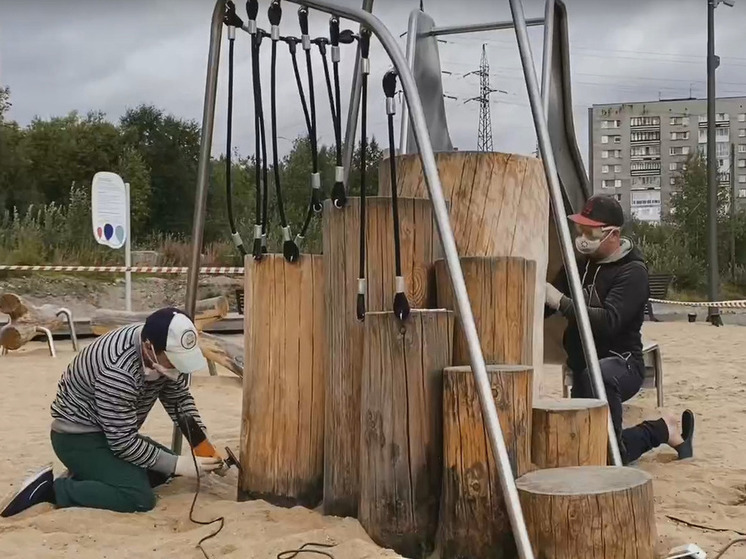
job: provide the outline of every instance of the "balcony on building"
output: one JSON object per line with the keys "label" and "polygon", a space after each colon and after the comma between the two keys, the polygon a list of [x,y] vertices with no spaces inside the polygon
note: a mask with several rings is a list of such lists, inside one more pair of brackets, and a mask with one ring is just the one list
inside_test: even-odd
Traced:
{"label": "balcony on building", "polygon": [[660,126],[660,116],[641,116],[637,117],[630,117],[630,128],[635,131],[652,130],[659,130]]}
{"label": "balcony on building", "polygon": [[[730,115],[727,113],[716,113],[716,123],[715,121],[716,128],[723,127],[730,127]],[[700,115],[698,119],[698,123],[700,128],[707,127],[708,120],[707,115]]]}

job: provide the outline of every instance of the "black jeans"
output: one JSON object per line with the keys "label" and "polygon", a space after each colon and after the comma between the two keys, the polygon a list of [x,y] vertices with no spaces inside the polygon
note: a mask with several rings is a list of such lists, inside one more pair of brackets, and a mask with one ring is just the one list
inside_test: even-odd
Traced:
{"label": "black jeans", "polygon": [[[623,462],[627,464],[636,460],[644,453],[666,442],[669,436],[667,425],[664,420],[646,421],[627,429],[622,429],[622,403],[633,397],[641,388],[644,374],[641,365],[618,356],[600,359],[600,366],[615,432],[620,446]],[[573,371],[573,384],[571,394],[573,398],[595,398],[596,394],[589,371],[586,369],[580,373]]]}

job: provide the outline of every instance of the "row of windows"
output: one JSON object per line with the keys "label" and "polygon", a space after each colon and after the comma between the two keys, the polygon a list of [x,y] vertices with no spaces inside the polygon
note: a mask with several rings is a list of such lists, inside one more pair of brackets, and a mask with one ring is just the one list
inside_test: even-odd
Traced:
{"label": "row of windows", "polygon": [[[630,135],[630,142],[651,142],[660,141],[660,131],[644,131],[642,132],[632,132]],[[727,128],[720,128],[716,130],[716,141],[721,142],[726,142],[730,140],[730,130]],[[679,131],[681,132],[672,131],[669,138],[674,141],[679,140],[690,140],[690,131]],[[621,135],[601,135],[601,144],[613,143],[617,144],[621,143]],[[705,143],[707,140],[707,129],[700,129],[698,139],[699,143]],[[738,137],[742,138],[746,138],[746,128],[742,128],[738,130]]]}
{"label": "row of windows", "polygon": [[[659,126],[661,121],[659,116],[651,116],[647,117],[630,117],[630,127],[649,126]],[[673,116],[669,118],[669,124],[673,126],[688,126],[690,123],[690,116]],[[615,119],[613,120],[602,120],[600,125],[602,129],[621,128],[621,120]],[[727,113],[716,113],[716,121],[729,121],[731,116]],[[738,122],[746,122],[746,113],[740,113],[737,117]],[[707,123],[707,115],[700,115],[697,120],[701,123]]]}
{"label": "row of windows", "polygon": [[[622,165],[602,165],[601,171],[603,175],[611,172],[616,173],[622,173]],[[669,162],[669,171],[685,171],[688,165],[684,162]],[[746,159],[739,159],[737,162],[737,168],[746,168]],[[640,167],[633,164],[633,168],[636,170],[645,169],[649,169],[646,166]],[[659,165],[654,165],[653,168],[659,168]],[[725,165],[724,160],[721,166]]]}
{"label": "row of windows", "polygon": [[[603,179],[600,185],[604,188],[622,188],[622,179]],[[633,188],[640,186],[635,184],[635,179],[657,179],[657,187],[660,188],[660,177],[633,177],[632,186]],[[738,184],[746,184],[746,175],[738,175]],[[676,185],[678,178],[676,177],[669,177],[669,185]],[[651,185],[656,184],[651,182]]]}
{"label": "row of windows", "polygon": [[[636,146],[631,148],[630,153],[632,157],[649,155],[651,156],[660,155],[659,147],[655,146]],[[690,152],[690,146],[673,146],[669,148],[669,155],[673,156],[680,155],[688,155]],[[622,150],[617,149],[615,150],[601,150],[601,159],[617,158],[616,159],[622,158]],[[716,145],[716,152],[719,157],[724,157],[728,156],[730,148],[728,144]],[[739,144],[737,151],[739,153],[746,153],[746,144]]]}

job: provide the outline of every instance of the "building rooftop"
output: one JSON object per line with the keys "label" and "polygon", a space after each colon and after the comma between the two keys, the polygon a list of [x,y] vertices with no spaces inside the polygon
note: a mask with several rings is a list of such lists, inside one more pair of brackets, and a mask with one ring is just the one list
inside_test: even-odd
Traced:
{"label": "building rooftop", "polygon": [[[627,102],[620,102],[597,104],[590,105],[592,108],[601,107],[609,107],[627,105],[654,104],[659,103],[682,102],[701,101],[706,103],[707,98],[687,97],[685,98],[665,98],[654,100]],[[727,101],[742,100],[746,101],[746,94],[742,95],[736,96],[724,96],[726,97],[719,96],[715,99],[718,101]]]}

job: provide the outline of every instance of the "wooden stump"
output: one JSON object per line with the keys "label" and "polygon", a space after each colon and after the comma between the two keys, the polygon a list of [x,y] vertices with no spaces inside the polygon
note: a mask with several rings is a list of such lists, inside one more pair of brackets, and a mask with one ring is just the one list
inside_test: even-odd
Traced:
{"label": "wooden stump", "polygon": [[362,396],[359,520],[373,541],[412,559],[424,558],[432,551],[438,522],[438,505],[442,474],[442,371],[450,363],[453,329],[453,312],[441,310],[414,310],[403,326],[392,312],[373,312],[366,315]]}
{"label": "wooden stump", "polygon": [[239,479],[238,496],[240,500],[259,498],[281,506],[316,506],[322,498],[323,462],[324,384],[326,346],[324,334],[323,268],[321,255],[303,255],[297,263],[289,264],[282,255],[268,254],[258,263],[250,256],[245,259],[245,359],[240,459],[244,471]]}
{"label": "wooden stump", "polygon": [[[500,153],[459,151],[435,153],[445,198],[450,203],[449,214],[459,254],[463,256],[520,256],[536,262],[536,278],[535,282],[533,360],[524,364],[534,366],[534,394],[539,396],[542,379],[544,303],[548,248],[549,196],[541,160],[533,157]],[[402,196],[429,197],[423,175],[419,154],[397,156],[398,193]],[[379,194],[386,195],[390,193],[390,174],[388,162],[384,161],[379,168]]]}
{"label": "wooden stump", "polygon": [[[344,211],[333,208],[330,201],[326,202],[323,219],[323,252],[325,276],[326,319],[329,362],[327,371],[326,398],[327,403],[324,463],[324,513],[339,516],[357,516],[359,492],[360,422],[360,380],[363,363],[363,324],[356,319],[356,303],[359,268],[359,240],[360,198],[350,198]],[[434,303],[434,277],[432,265],[440,250],[429,200],[399,199],[402,267],[407,283],[407,294],[412,308],[428,308]],[[367,311],[390,311],[395,291],[394,280],[393,224],[390,198],[367,198],[366,250],[367,254]]]}
{"label": "wooden stump", "polygon": [[[460,259],[485,361],[489,364],[523,364],[532,362],[534,330],[533,316],[536,268],[535,262],[519,257],[466,257]],[[435,264],[438,306],[456,311],[456,304],[445,260],[438,260]],[[453,365],[467,365],[471,363],[467,342],[459,320],[454,335]]]}
{"label": "wooden stump", "polygon": [[530,473],[517,480],[517,487],[535,555],[543,559],[654,559],[656,538],[652,477],[642,470],[626,467],[586,466],[538,470]]}
{"label": "wooden stump", "polygon": [[0,345],[8,350],[17,350],[41,333],[37,328],[46,328],[53,332],[64,324],[64,318],[57,315],[61,307],[49,304],[36,306],[28,302],[18,295],[13,293],[5,293],[0,296],[0,313],[7,314],[11,320],[0,329]]}
{"label": "wooden stump", "polygon": [[574,466],[605,466],[607,462],[607,446],[608,442],[607,423],[608,412],[606,405],[601,399],[579,399],[543,400],[534,403],[532,429],[531,456],[533,464],[540,469]]}
{"label": "wooden stump", "polygon": [[[448,367],[444,372],[444,426],[444,455],[443,492],[441,498],[439,540],[442,559],[488,559],[515,558],[517,553],[498,475],[498,470],[484,425],[482,412],[471,367]],[[487,370],[497,411],[515,478],[530,470],[530,448],[532,385],[532,368],[518,365],[488,365]]]}

